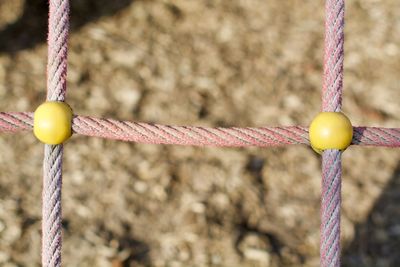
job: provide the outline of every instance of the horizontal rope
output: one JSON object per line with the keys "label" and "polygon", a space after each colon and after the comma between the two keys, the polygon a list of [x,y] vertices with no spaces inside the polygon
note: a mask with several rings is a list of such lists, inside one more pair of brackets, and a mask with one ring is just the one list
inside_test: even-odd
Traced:
{"label": "horizontal rope", "polygon": [[102,119],[80,116],[76,116],[73,121],[73,131],[79,134],[126,141],[131,141],[139,143],[158,144],[172,144],[202,146],[223,146],[236,147],[255,146],[264,147],[295,144],[304,144],[308,143],[308,136],[305,127],[271,127],[249,128],[239,128],[235,127],[227,128],[216,128],[185,126],[173,126],[134,122],[120,121],[109,119]]}
{"label": "horizontal rope", "polygon": [[[262,147],[298,144],[309,145],[308,127],[298,126],[276,127],[264,127],[252,128],[248,127],[240,128],[236,127],[224,128],[218,128],[187,126],[174,126],[107,119],[95,118],[84,116],[74,116],[72,128],[74,133],[87,136],[141,143],[154,144],[171,144],[201,146],[226,146],[235,147],[258,146]],[[354,131],[352,145],[370,146],[400,147],[400,128],[357,127],[353,127]],[[15,132],[31,130],[33,127],[33,113],[27,112],[0,112],[0,132]]]}
{"label": "horizontal rope", "polygon": [[393,147],[400,147],[400,128],[393,128],[371,127],[353,127],[353,136],[352,145],[372,146]]}
{"label": "horizontal rope", "polygon": [[31,130],[33,127],[33,113],[27,112],[0,112],[0,132],[7,132],[12,133],[22,131]]}

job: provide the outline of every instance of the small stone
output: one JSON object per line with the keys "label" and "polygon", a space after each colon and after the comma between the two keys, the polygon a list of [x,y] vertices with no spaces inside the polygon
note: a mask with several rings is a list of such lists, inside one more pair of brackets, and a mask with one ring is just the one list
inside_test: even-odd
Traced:
{"label": "small stone", "polygon": [[134,186],[134,190],[138,193],[145,193],[147,191],[148,187],[146,183],[141,181],[139,181],[135,183]]}
{"label": "small stone", "polygon": [[270,247],[268,242],[262,238],[263,237],[255,233],[248,233],[241,241],[238,248],[246,259],[259,262],[263,264],[263,266],[269,266],[271,258],[269,251],[268,253],[268,248]]}
{"label": "small stone", "polygon": [[191,210],[195,213],[201,214],[204,213],[206,208],[204,204],[199,202],[198,202],[191,204]]}
{"label": "small stone", "polygon": [[243,253],[245,257],[246,258],[250,260],[261,262],[266,265],[262,265],[264,266],[269,266],[270,259],[270,255],[267,251],[259,249],[249,248],[243,251],[245,252]]}
{"label": "small stone", "polygon": [[5,252],[1,252],[0,250],[0,263],[4,263],[8,261],[10,257],[10,255],[9,255]]}
{"label": "small stone", "polygon": [[130,109],[131,109],[137,105],[139,101],[141,96],[140,91],[137,90],[133,88],[132,88],[127,87],[116,90],[115,90],[114,94],[117,101],[121,103],[125,108]]}

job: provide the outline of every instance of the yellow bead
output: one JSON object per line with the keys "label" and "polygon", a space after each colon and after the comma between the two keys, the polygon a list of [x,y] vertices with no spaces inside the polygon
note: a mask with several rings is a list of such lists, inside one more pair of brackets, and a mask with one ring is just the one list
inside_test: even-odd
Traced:
{"label": "yellow bead", "polygon": [[353,128],[350,121],[343,113],[337,112],[321,112],[315,117],[310,126],[309,131],[310,142],[312,147],[317,153],[321,154],[324,150],[328,149],[332,149],[345,150],[351,143],[353,135]]}
{"label": "yellow bead", "polygon": [[44,143],[53,145],[60,144],[67,140],[72,134],[72,118],[73,116],[71,108],[64,102],[57,102],[46,102],[40,105],[36,110],[34,114],[34,126],[33,128],[34,134],[40,141]]}

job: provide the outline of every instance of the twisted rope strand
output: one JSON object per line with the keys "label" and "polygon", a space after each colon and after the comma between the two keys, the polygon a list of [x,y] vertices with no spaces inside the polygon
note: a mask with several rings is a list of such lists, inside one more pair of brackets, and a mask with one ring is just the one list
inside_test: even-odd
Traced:
{"label": "twisted rope strand", "polygon": [[[322,155],[322,191],[321,214],[321,228],[320,232],[321,236],[320,244],[321,264],[322,267],[333,267],[340,266],[340,214],[341,192],[341,152],[337,150],[325,150]],[[325,24],[325,43],[324,66],[324,78],[322,90],[322,111],[327,112],[340,112],[342,105],[343,75],[344,47],[344,0],[325,0],[325,11],[326,15]],[[370,141],[373,143],[381,139],[392,138],[396,139],[396,135],[390,136],[384,131],[377,135],[378,129],[373,129],[369,136],[365,136],[366,128],[362,129],[354,128],[354,133],[353,144],[360,144],[364,141]]]}
{"label": "twisted rope strand", "polygon": [[323,152],[322,161],[322,188],[321,211],[321,237],[320,242],[321,264],[322,267],[333,267],[340,266],[340,217],[341,195],[341,152],[338,150],[327,150]]}
{"label": "twisted rope strand", "polygon": [[[234,136],[229,140],[217,137],[215,128],[188,126],[175,126],[134,122],[95,118],[83,116],[74,116],[72,127],[75,134],[132,142],[152,144],[165,144],[207,146],[259,146],[264,147],[297,144],[309,145],[308,127],[298,126],[274,127],[258,127],[260,128],[248,127],[242,128],[236,127],[219,129],[237,136],[237,141]],[[352,145],[389,147],[400,147],[400,128],[357,127],[353,127],[353,136]],[[33,113],[29,112],[0,112],[0,132],[9,132],[13,133],[32,130],[33,126]]]}
{"label": "twisted rope strand", "polygon": [[67,63],[67,57],[68,43],[67,43],[69,27],[69,0],[49,0],[49,23],[48,46],[48,58],[47,71],[48,75],[47,84],[47,101],[65,101],[66,87]]}
{"label": "twisted rope strand", "polygon": [[322,111],[335,111],[337,112],[341,110],[342,100],[343,74],[344,48],[344,6],[345,8],[344,0],[326,0],[325,40],[324,69],[324,77],[322,93]]}
{"label": "twisted rope strand", "polygon": [[0,112],[0,132],[4,132],[15,133],[20,131],[24,131],[31,130],[33,127],[33,113],[25,112]]}
{"label": "twisted rope strand", "polygon": [[[42,216],[42,265],[45,267],[57,267],[61,266],[62,228],[61,191],[62,187],[62,167],[63,145],[45,145],[43,167],[44,173],[43,177]],[[67,45],[69,26],[69,13],[70,7],[69,0],[49,0],[49,22],[48,45],[47,85],[47,101],[65,101],[66,90],[67,86],[66,82],[67,68]]]}
{"label": "twisted rope strand", "polygon": [[298,126],[280,127],[242,128],[233,127],[231,128],[216,128],[185,126],[172,126],[155,124],[131,122],[123,122],[110,119],[100,119],[82,116],[75,116],[73,120],[73,131],[82,135],[100,137],[110,139],[152,144],[172,144],[202,146],[227,146],[234,147],[257,146],[263,147],[296,144],[308,144],[308,128]]}
{"label": "twisted rope strand", "polygon": [[[341,192],[341,152],[337,150],[328,150],[323,152],[322,169],[323,174],[322,189],[320,242],[321,267],[336,267],[340,266],[340,218]],[[340,112],[342,104],[343,76],[344,48],[344,14],[345,4],[344,0],[326,0],[325,41],[324,68],[324,76],[322,92],[322,111],[327,112]],[[364,133],[367,129],[355,129],[353,144],[361,144],[361,140],[376,141],[376,140],[397,137],[388,135],[386,131],[374,136],[374,132],[379,132],[376,128],[366,139]]]}
{"label": "twisted rope strand", "polygon": [[61,205],[62,171],[62,165],[63,145],[58,145],[54,146],[50,145],[45,145],[43,171],[43,188],[44,188],[42,197],[43,201],[43,209],[42,214],[43,218],[42,223],[42,266],[61,266],[61,254],[62,232]]}
{"label": "twisted rope strand", "polygon": [[353,127],[353,137],[352,144],[355,145],[371,146],[390,147],[394,148],[395,147],[400,147],[400,128],[389,128],[367,127]]}

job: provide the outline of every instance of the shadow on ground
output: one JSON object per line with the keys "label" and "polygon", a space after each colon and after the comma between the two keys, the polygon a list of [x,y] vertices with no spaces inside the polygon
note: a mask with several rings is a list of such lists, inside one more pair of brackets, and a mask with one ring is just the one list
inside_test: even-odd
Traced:
{"label": "shadow on ground", "polygon": [[[31,48],[38,44],[46,41],[47,35],[48,5],[48,1],[40,0],[26,0],[23,12],[20,18],[14,23],[7,25],[4,29],[0,31],[0,53],[15,53],[21,50]],[[106,0],[86,0],[84,1],[76,0],[71,2],[71,29],[74,30],[79,28],[91,21],[96,20],[104,16],[109,16],[131,4],[135,0],[116,0],[112,1]]]}
{"label": "shadow on ground", "polygon": [[371,266],[385,267],[400,266],[400,210],[399,206],[400,200],[400,161],[391,180],[382,194],[375,204],[366,221],[356,227],[356,237],[347,249],[343,252],[343,260],[344,266],[352,267],[359,266],[363,266],[367,267]]}
{"label": "shadow on ground", "polygon": [[[116,245],[117,252],[117,256],[113,259],[111,259],[112,267],[149,266],[153,266],[152,262],[150,258],[150,249],[149,245],[145,242],[136,238],[132,231],[131,226],[127,224],[123,224],[123,228],[122,232],[118,233],[107,228],[104,223],[100,223],[96,225],[97,231],[96,231],[102,239],[106,240],[110,244]],[[66,232],[68,232],[68,228],[63,222],[64,230]]]}

